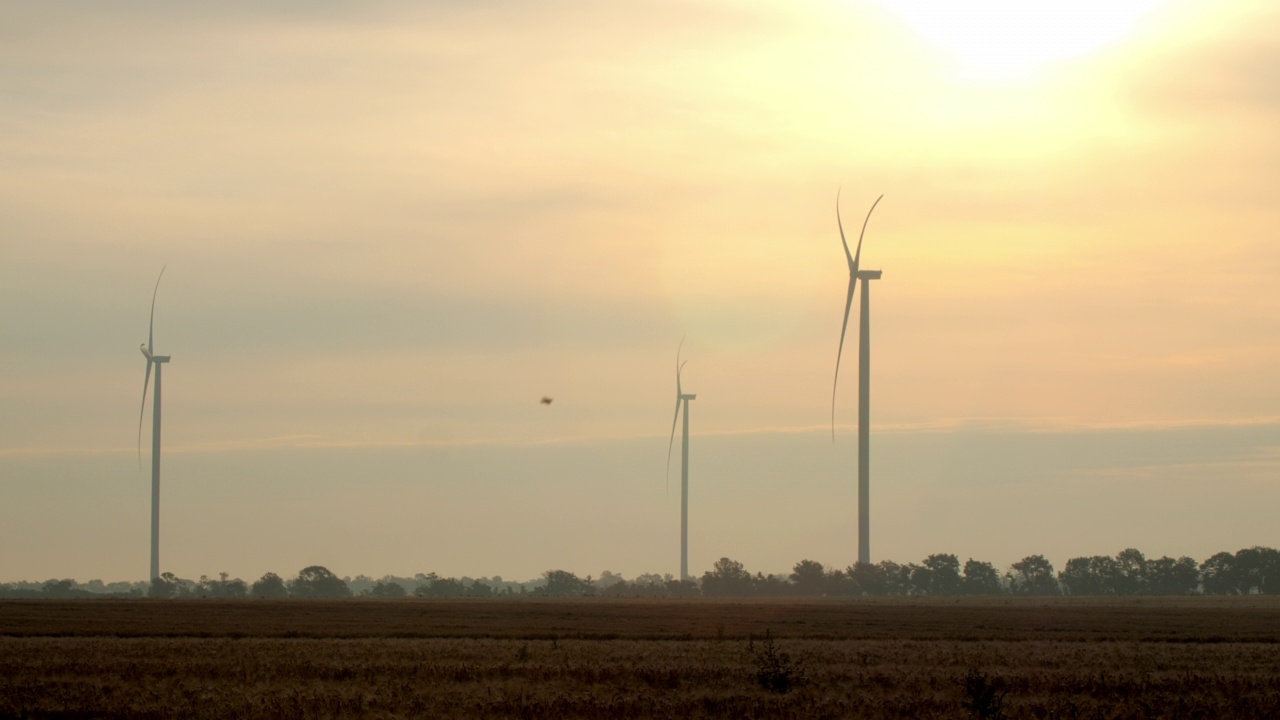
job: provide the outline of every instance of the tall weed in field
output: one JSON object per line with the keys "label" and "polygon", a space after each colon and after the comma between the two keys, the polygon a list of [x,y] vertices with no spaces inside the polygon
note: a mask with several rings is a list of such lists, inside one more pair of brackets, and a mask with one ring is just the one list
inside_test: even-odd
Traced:
{"label": "tall weed in field", "polygon": [[962,680],[962,685],[964,696],[963,706],[976,718],[983,720],[1005,720],[1006,716],[1003,710],[1003,703],[1005,694],[1001,689],[998,679],[993,679],[974,668],[969,670]]}
{"label": "tall weed in field", "polygon": [[778,650],[772,636],[771,631],[767,630],[759,651],[754,650],[754,640],[748,648],[753,655],[756,665],[755,677],[758,684],[767,691],[782,694],[803,683],[805,678],[802,665],[791,658],[789,654]]}

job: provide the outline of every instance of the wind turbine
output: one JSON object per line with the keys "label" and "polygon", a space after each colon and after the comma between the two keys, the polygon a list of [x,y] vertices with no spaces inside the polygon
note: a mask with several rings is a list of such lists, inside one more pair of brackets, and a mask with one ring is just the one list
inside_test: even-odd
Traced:
{"label": "wind turbine", "polygon": [[147,362],[143,394],[139,420],[138,439],[139,466],[141,470],[141,443],[143,418],[145,411],[147,390],[153,365],[155,370],[155,388],[153,398],[153,425],[151,474],[152,478],[150,579],[154,580],[159,577],[159,500],[160,478],[161,424],[161,367],[170,360],[170,356],[154,355],[153,348],[154,313],[156,297],[165,266],[158,277],[153,293],[150,318],[148,341],[139,347]]}
{"label": "wind turbine", "polygon": [[682,490],[681,513],[681,552],[680,575],[681,580],[689,580],[688,567],[688,494],[689,484],[688,480],[689,458],[689,401],[696,399],[696,394],[687,394],[683,392],[681,382],[681,373],[684,363],[680,361],[680,353],[683,343],[683,338],[677,351],[676,366],[676,379],[677,391],[675,411],[669,444],[667,463],[667,479],[669,484],[669,467],[676,425],[681,415],[682,405],[684,418],[682,436]]}
{"label": "wind turbine", "polygon": [[838,191],[836,209],[838,226],[849,269],[849,284],[833,383],[832,410],[832,438],[834,443],[835,431],[835,404],[840,362],[850,312],[858,279],[863,281],[860,310],[858,484],[859,534],[859,563],[870,563],[869,538],[869,378],[870,364],[869,281],[879,279],[883,273],[879,270],[860,270],[860,255],[863,238],[871,215],[883,195],[879,196],[870,208],[864,221],[855,252],[851,254],[844,234],[840,216]]}

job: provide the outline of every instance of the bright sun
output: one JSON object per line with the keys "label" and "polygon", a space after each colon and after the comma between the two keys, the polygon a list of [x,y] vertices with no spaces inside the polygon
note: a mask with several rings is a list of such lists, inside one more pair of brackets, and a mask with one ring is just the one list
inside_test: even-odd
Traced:
{"label": "bright sun", "polygon": [[994,80],[1024,78],[1050,62],[1081,56],[1120,39],[1133,30],[1141,18],[1168,0],[878,0],[915,32],[944,49],[958,62],[962,73],[979,79]]}

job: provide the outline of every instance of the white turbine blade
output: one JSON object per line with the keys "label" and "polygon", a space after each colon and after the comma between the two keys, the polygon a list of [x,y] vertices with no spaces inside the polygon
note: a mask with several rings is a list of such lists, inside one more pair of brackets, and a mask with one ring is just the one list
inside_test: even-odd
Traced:
{"label": "white turbine blade", "polygon": [[144,390],[142,398],[139,421],[138,432],[138,453],[139,469],[141,470],[142,466],[141,453],[141,439],[143,423],[143,419],[145,415],[145,404],[152,366],[150,358],[148,357],[146,373],[144,380]]}
{"label": "white turbine blade", "polygon": [[832,425],[832,439],[834,443],[834,422],[836,402],[836,392],[838,384],[838,376],[842,354],[843,344],[846,334],[848,321],[855,292],[857,280],[857,275],[853,274],[850,279],[846,304],[838,349],[837,360],[833,382],[832,411],[831,419]]}
{"label": "white turbine blade", "polygon": [[674,440],[674,435],[679,416],[682,391],[681,380],[681,371],[684,364],[680,359],[680,355],[685,338],[683,335],[678,346],[676,361],[676,375],[677,389],[675,410],[669,442],[668,454],[666,465],[666,478],[664,486],[664,494],[669,493],[669,482],[670,460],[672,452]]}
{"label": "white turbine blade", "polygon": [[162,269],[157,279],[153,293],[150,316],[149,331],[147,347],[148,353],[153,352],[153,339],[154,317],[155,300],[158,293],[158,287],[163,276],[164,271],[167,267],[167,263]]}
{"label": "white turbine blade", "polygon": [[669,493],[670,462],[674,443],[674,435],[679,418],[682,396],[681,371],[686,361],[681,361],[680,356],[685,338],[683,335],[677,349],[676,366],[676,381],[677,387],[676,402],[672,428],[669,440],[668,454],[666,465],[666,480],[664,486],[664,494]]}
{"label": "white turbine blade", "polygon": [[675,414],[673,418],[673,423],[669,443],[668,454],[666,464],[666,481],[664,487],[664,494],[669,492],[669,479],[670,461],[672,453],[674,441],[674,435],[679,416],[681,399],[678,393],[677,395],[675,409]]}
{"label": "white turbine blade", "polygon": [[838,227],[840,234],[843,247],[847,260],[851,274],[856,274],[858,267],[857,262],[849,249],[842,226],[839,201],[840,195],[840,191],[838,188],[836,207]]}
{"label": "white turbine blade", "polygon": [[684,363],[681,363],[680,356],[685,336],[682,336],[681,340],[678,346],[676,362],[677,398],[682,393],[680,373]]}
{"label": "white turbine blade", "polygon": [[[873,204],[866,215],[860,234],[857,248],[851,266],[851,272],[856,273],[859,267],[861,246],[870,217],[875,208],[883,197],[882,193]],[[846,244],[846,254],[848,251]]]}

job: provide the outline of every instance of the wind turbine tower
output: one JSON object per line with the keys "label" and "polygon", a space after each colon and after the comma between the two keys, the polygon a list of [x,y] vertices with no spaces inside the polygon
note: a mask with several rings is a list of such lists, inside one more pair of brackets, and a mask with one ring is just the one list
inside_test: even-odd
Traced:
{"label": "wind turbine tower", "polygon": [[858,280],[863,281],[860,308],[859,369],[858,497],[859,534],[858,563],[870,563],[869,493],[870,357],[870,342],[869,281],[880,279],[882,274],[881,270],[864,270],[860,268],[860,255],[862,242],[870,216],[884,195],[879,196],[869,210],[863,224],[855,253],[851,253],[844,235],[839,209],[839,192],[836,207],[838,226],[849,269],[849,283],[845,310],[838,349],[832,400],[832,437],[834,442],[835,401],[840,361],[850,312]]}
{"label": "wind turbine tower", "polygon": [[155,386],[153,398],[153,427],[151,467],[152,481],[150,577],[152,581],[160,576],[159,563],[159,514],[161,427],[161,387],[162,365],[170,361],[170,356],[153,354],[154,311],[156,295],[164,270],[163,266],[154,288],[151,309],[148,342],[139,347],[147,362],[138,433],[139,463],[141,467],[141,439],[143,418],[145,414],[146,396],[151,373],[153,366],[155,371]]}
{"label": "wind turbine tower", "polygon": [[869,478],[870,372],[870,346],[869,281],[881,279],[881,270],[858,270],[858,278],[862,281],[860,315],[859,374],[858,495],[859,523],[859,563],[870,563],[869,494]]}
{"label": "wind turbine tower", "polygon": [[681,581],[689,579],[688,566],[688,523],[689,457],[689,401],[696,399],[696,394],[687,394],[683,392],[681,382],[681,373],[684,363],[680,361],[680,348],[678,348],[676,363],[676,377],[677,393],[667,461],[669,479],[670,458],[674,440],[675,428],[683,409],[682,452],[681,548],[680,577]]}

